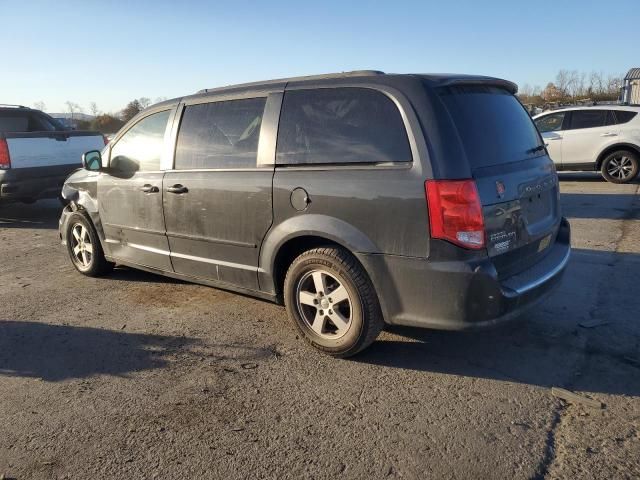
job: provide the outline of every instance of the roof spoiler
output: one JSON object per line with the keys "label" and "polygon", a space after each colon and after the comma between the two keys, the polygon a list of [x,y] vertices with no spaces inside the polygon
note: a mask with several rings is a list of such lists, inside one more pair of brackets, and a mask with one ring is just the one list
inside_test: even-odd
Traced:
{"label": "roof spoiler", "polygon": [[488,77],[462,77],[460,78],[453,78],[445,80],[439,83],[438,86],[452,86],[469,85],[492,86],[502,88],[515,95],[518,91],[518,85],[507,80]]}

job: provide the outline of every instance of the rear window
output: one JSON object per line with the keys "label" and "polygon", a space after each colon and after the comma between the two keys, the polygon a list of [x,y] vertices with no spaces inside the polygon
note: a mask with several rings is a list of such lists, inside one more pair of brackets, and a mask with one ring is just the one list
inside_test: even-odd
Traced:
{"label": "rear window", "polygon": [[489,86],[454,86],[439,89],[440,97],[446,106],[456,126],[466,154],[472,168],[510,163],[545,154],[539,135],[531,118],[515,96],[501,88]]}
{"label": "rear window", "polygon": [[285,93],[279,127],[277,146],[277,164],[339,164],[405,162],[413,161],[406,131],[399,110],[390,98],[378,91],[362,88],[327,88],[290,91]]}
{"label": "rear window", "polygon": [[56,131],[56,125],[45,116],[41,114],[33,112],[15,111],[7,110],[9,111],[0,111],[0,132],[12,133],[31,132]]}

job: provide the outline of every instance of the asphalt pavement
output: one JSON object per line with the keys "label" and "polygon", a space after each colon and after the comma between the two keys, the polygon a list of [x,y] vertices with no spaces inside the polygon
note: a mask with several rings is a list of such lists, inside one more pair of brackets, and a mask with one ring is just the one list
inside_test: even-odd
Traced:
{"label": "asphalt pavement", "polygon": [[[105,279],[81,277],[72,267],[57,236],[58,202],[0,206],[0,477],[21,479],[88,478],[187,478],[191,479],[298,478],[335,479],[416,478],[640,478],[640,183],[612,186],[593,174],[561,174],[562,207],[573,228],[573,255],[562,284],[548,300],[520,321],[498,329],[471,333],[441,332],[403,328],[390,328],[364,353],[351,360],[335,360],[312,350],[295,334],[282,307],[240,295],[121,268]],[[556,387],[576,394],[570,398]]]}

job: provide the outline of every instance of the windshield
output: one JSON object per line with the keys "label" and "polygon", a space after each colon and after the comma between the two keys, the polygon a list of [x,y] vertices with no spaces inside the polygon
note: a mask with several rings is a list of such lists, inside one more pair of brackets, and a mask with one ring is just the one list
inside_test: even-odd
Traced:
{"label": "windshield", "polygon": [[544,147],[531,118],[515,96],[503,89],[491,86],[466,85],[441,88],[438,93],[446,106],[455,124],[472,168],[476,168],[519,161],[536,156],[545,154]]}

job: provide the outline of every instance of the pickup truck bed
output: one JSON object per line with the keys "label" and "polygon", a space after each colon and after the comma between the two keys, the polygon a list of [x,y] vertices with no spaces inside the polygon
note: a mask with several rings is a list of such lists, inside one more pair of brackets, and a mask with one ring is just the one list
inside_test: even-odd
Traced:
{"label": "pickup truck bed", "polygon": [[104,145],[104,138],[99,132],[79,131],[66,131],[52,118],[41,112],[23,107],[17,108],[0,108],[0,201],[9,200],[31,202],[41,198],[54,198],[60,195],[61,187],[68,175],[81,166],[81,155],[90,150],[101,150]]}

